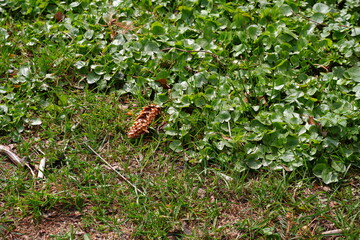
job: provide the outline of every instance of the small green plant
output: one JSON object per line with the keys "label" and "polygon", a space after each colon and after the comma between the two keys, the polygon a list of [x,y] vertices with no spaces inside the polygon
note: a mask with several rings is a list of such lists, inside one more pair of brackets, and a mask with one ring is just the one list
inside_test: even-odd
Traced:
{"label": "small green plant", "polygon": [[[2,38],[5,46],[3,56],[15,56],[15,66],[12,59],[7,59],[8,68],[3,68],[10,81],[2,87],[2,92],[6,95],[1,106],[2,129],[11,133],[14,139],[19,139],[24,123],[32,125],[41,124],[40,120],[30,115],[28,110],[34,111],[53,96],[47,96],[47,89],[58,80],[53,79],[61,72],[72,72],[70,76],[64,76],[63,84],[83,86],[84,81],[101,91],[108,90],[123,94],[129,93],[143,101],[151,101],[162,106],[170,118],[165,132],[171,140],[170,148],[177,152],[184,151],[193,159],[230,166],[241,171],[246,168],[258,169],[262,167],[293,170],[301,166],[313,169],[314,174],[327,183],[336,182],[347,170],[350,165],[358,166],[359,142],[357,136],[359,132],[359,67],[357,61],[359,54],[359,30],[356,26],[359,16],[354,10],[357,5],[347,2],[341,12],[337,4],[319,3],[312,6],[307,3],[285,2],[276,2],[266,5],[254,1],[246,5],[239,3],[222,3],[212,4],[203,2],[173,3],[160,3],[143,8],[146,4],[138,7],[143,14],[136,14],[134,6],[128,2],[116,2],[107,5],[106,10],[96,1],[90,4],[75,2],[68,5],[46,3],[27,8],[34,3],[27,1],[2,3],[2,11],[9,10],[8,18],[3,18]],[[17,31],[15,26],[10,24],[9,19],[19,12],[26,16],[43,16],[34,23],[28,25],[25,31]],[[28,34],[38,36],[14,49],[12,44]],[[29,61],[21,62],[16,55],[24,56],[30,51],[34,58],[28,57]],[[58,23],[54,17],[54,13],[61,11],[66,17]],[[17,101],[24,93],[28,100]],[[163,79],[165,85],[159,84],[158,79]],[[52,61],[52,66],[45,64],[48,60]],[[60,46],[60,51],[55,51],[56,46]],[[60,104],[64,100],[57,96]],[[49,27],[41,27],[45,22]]]}
{"label": "small green plant", "polygon": [[[58,239],[97,238],[112,239],[138,238],[251,239],[317,239],[329,234],[329,229],[349,239],[359,236],[359,179],[360,71],[359,58],[360,52],[359,1],[257,1],[164,1],[117,1],[60,1],[10,0],[0,2],[0,144],[11,145],[19,156],[27,156],[31,166],[37,165],[44,153],[46,158],[45,180],[35,180],[24,170],[11,165],[1,155],[0,182],[0,237],[5,238],[18,238],[23,235],[39,239],[39,228],[44,236]],[[160,105],[161,112],[149,129],[149,134],[136,134],[137,139],[129,139],[127,133],[141,109],[150,104]],[[110,165],[104,164],[99,156],[107,160]],[[121,179],[116,171],[124,174]]]}

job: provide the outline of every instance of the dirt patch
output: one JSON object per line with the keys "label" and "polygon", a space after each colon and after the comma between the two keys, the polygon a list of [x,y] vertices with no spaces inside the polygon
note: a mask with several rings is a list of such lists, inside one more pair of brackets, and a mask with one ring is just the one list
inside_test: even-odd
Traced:
{"label": "dirt patch", "polygon": [[26,217],[5,225],[5,230],[0,228],[0,236],[5,239],[14,240],[28,240],[32,239],[41,240],[53,239],[57,237],[65,237],[68,239],[82,239],[86,236],[90,239],[131,239],[132,230],[127,228],[129,226],[117,226],[121,233],[119,233],[112,231],[108,231],[105,229],[103,233],[93,229],[84,227],[81,219],[82,215],[79,211],[75,211],[70,213],[65,214],[57,212],[52,212],[43,216],[43,218],[40,222],[36,223],[32,217]]}

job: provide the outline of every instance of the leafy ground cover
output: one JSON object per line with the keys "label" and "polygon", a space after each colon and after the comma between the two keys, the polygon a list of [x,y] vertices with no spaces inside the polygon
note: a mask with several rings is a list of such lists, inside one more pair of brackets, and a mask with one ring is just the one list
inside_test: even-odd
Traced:
{"label": "leafy ground cover", "polygon": [[[175,238],[214,239],[320,239],[329,230],[342,230],[331,234],[355,239],[360,234],[359,197],[359,125],[360,73],[359,58],[360,18],[358,1],[324,1],[320,3],[309,1],[151,1],[42,1],[23,0],[19,1],[0,1],[1,81],[0,120],[1,144],[15,146],[20,155],[28,156],[34,166],[44,154],[48,160],[44,180],[33,180],[26,171],[7,164],[1,170],[0,233],[2,237],[16,239],[21,237],[67,239],[79,238],[134,239]],[[126,134],[140,108],[151,103],[158,104],[164,110],[145,137],[134,140],[128,139]],[[121,172],[139,191],[125,181],[116,171]],[[109,162],[111,169],[99,156]]]}

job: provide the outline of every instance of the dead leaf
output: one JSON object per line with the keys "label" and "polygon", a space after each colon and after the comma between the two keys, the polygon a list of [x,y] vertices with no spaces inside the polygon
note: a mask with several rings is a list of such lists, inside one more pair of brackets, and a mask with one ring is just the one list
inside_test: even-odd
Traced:
{"label": "dead leaf", "polygon": [[311,125],[317,125],[317,124],[313,117],[311,116],[309,116],[308,119],[308,124]]}
{"label": "dead leaf", "polygon": [[60,11],[59,11],[55,13],[54,17],[56,21],[57,22],[61,22],[65,17],[64,13],[63,13]]}
{"label": "dead leaf", "polygon": [[326,137],[327,135],[327,131],[323,130],[322,127],[322,125],[320,131],[320,132],[323,137]]}
{"label": "dead leaf", "polygon": [[160,83],[161,86],[165,89],[170,89],[171,87],[167,84],[167,80],[163,78],[159,79],[155,80],[155,81]]}
{"label": "dead leaf", "polygon": [[166,120],[165,122],[162,122],[157,128],[156,130],[159,134],[160,131],[164,131],[163,130],[167,124]]}
{"label": "dead leaf", "polygon": [[176,229],[176,230],[169,232],[168,231],[167,238],[170,240],[182,239],[181,238],[182,233],[183,235],[183,231],[179,229]]}
{"label": "dead leaf", "polygon": [[226,140],[232,140],[232,138],[224,135],[222,135],[222,138]]}
{"label": "dead leaf", "polygon": [[127,105],[119,105],[119,107],[118,105],[119,109],[124,110],[128,109],[130,107]]}
{"label": "dead leaf", "polygon": [[261,96],[260,98],[259,96],[259,99],[262,105],[267,105],[266,97],[265,96]]}
{"label": "dead leaf", "polygon": [[327,135],[327,131],[324,130],[322,124],[318,122],[316,122],[312,116],[309,116],[308,119],[308,121],[307,121],[309,125],[315,125],[319,127],[321,135],[324,137],[328,136]]}
{"label": "dead leaf", "polygon": [[287,172],[291,172],[291,171],[287,166],[283,165],[282,164],[283,169]]}

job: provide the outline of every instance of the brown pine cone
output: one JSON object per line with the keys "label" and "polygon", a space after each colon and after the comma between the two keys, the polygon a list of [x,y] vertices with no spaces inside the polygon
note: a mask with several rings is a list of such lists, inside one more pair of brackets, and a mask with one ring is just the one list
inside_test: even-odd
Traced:
{"label": "brown pine cone", "polygon": [[136,118],[134,123],[129,130],[127,134],[128,138],[137,138],[143,134],[148,133],[148,128],[149,126],[155,118],[159,115],[161,110],[160,106],[152,104],[143,108],[138,117]]}

